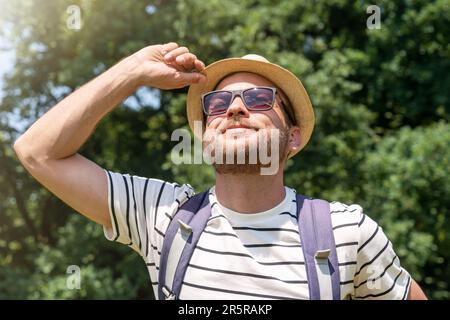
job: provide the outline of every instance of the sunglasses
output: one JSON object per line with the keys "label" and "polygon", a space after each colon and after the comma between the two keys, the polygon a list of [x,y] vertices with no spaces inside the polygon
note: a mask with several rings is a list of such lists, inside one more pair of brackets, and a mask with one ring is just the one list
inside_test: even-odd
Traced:
{"label": "sunglasses", "polygon": [[212,116],[222,114],[226,112],[236,96],[239,96],[248,110],[253,111],[265,111],[273,108],[276,92],[276,88],[270,87],[253,87],[240,90],[219,90],[206,93],[202,95],[201,99],[204,113],[208,116]]}

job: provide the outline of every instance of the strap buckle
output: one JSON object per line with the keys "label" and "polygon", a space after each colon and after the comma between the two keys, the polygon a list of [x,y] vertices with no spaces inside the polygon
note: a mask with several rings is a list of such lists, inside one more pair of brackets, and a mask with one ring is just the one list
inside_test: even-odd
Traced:
{"label": "strap buckle", "polygon": [[183,236],[189,236],[193,231],[191,227],[187,224],[183,222],[183,221],[179,219],[178,221],[180,229],[181,232]]}
{"label": "strap buckle", "polygon": [[322,261],[327,260],[331,253],[331,251],[330,249],[327,249],[323,250],[318,250],[315,254],[315,258],[318,262]]}
{"label": "strap buckle", "polygon": [[165,297],[165,300],[176,300],[176,297],[174,293],[169,290],[166,286],[163,286],[162,289],[162,291]]}

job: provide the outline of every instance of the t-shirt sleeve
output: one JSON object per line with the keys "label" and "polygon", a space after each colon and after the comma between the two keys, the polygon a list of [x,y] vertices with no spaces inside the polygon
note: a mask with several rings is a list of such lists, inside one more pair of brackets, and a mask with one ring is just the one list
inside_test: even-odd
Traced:
{"label": "t-shirt sleeve", "polygon": [[175,183],[171,183],[156,179],[147,178],[126,174],[116,173],[105,170],[108,181],[108,202],[112,228],[103,227],[105,236],[108,240],[118,242],[129,246],[140,254],[145,260],[152,248],[152,241],[155,237],[156,232],[165,232],[165,230],[159,230],[168,225],[164,220],[168,220],[168,212],[171,212],[189,198],[194,193],[193,188],[186,184],[181,186]]}
{"label": "t-shirt sleeve", "polygon": [[411,283],[411,278],[408,272],[401,267],[400,260],[394,251],[392,244],[378,224],[362,212],[359,224],[359,237],[357,253],[357,263],[354,281],[354,299],[370,299],[397,300],[406,299]]}

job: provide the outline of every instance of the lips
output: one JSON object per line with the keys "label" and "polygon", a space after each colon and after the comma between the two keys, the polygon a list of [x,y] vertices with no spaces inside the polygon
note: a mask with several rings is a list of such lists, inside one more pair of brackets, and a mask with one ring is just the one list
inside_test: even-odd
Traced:
{"label": "lips", "polygon": [[226,128],[222,130],[222,134],[223,133],[230,130],[242,131],[246,131],[244,130],[248,129],[257,131],[257,128],[251,127],[241,124],[232,124],[226,127]]}
{"label": "lips", "polygon": [[232,125],[228,127],[227,126],[226,130],[235,129],[250,129],[249,127],[242,125]]}

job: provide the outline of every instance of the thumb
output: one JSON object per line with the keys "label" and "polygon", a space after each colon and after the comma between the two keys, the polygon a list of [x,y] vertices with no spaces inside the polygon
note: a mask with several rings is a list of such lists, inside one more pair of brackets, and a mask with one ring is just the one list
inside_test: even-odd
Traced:
{"label": "thumb", "polygon": [[206,77],[204,74],[196,72],[177,72],[176,78],[180,83],[181,84],[185,84],[185,85],[198,83],[202,83],[206,82]]}

